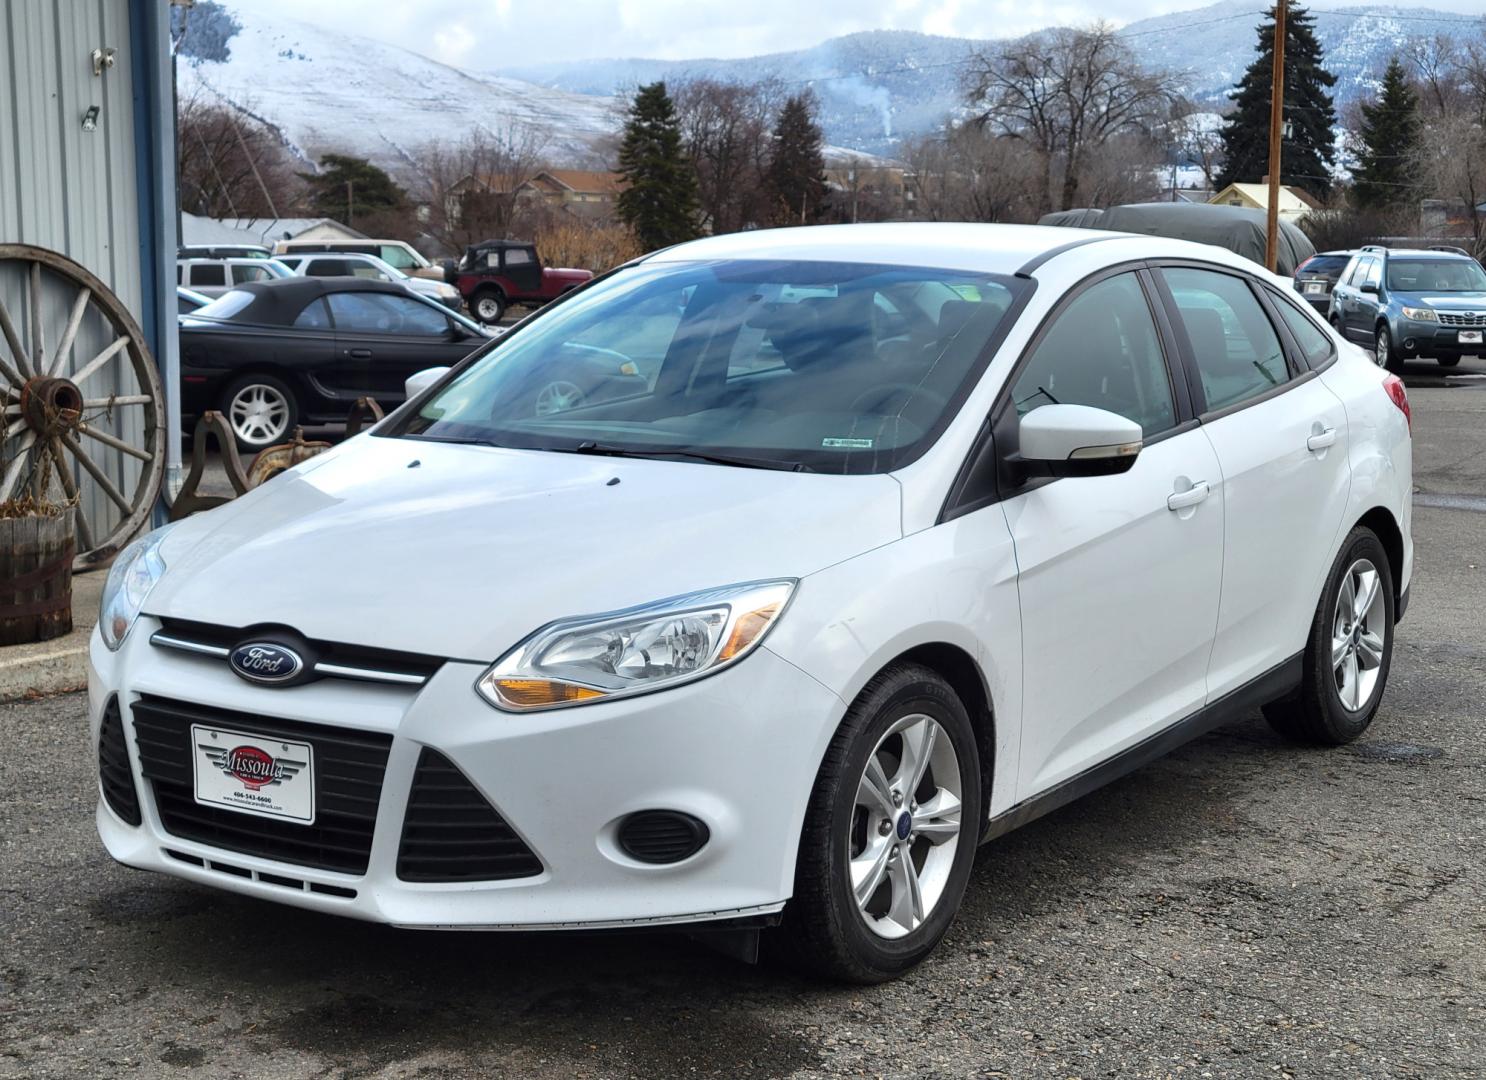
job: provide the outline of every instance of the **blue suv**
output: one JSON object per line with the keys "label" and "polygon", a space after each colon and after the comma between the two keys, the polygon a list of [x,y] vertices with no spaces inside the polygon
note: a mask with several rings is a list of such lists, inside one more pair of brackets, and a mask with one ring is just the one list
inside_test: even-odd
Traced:
{"label": "blue suv", "polygon": [[1486,270],[1464,250],[1452,247],[1436,247],[1420,250],[1366,246],[1354,254],[1332,291],[1328,315],[1330,322],[1345,338],[1374,349],[1378,363],[1392,371],[1398,371],[1406,359],[1434,359],[1444,366],[1456,366],[1464,355],[1486,355]]}

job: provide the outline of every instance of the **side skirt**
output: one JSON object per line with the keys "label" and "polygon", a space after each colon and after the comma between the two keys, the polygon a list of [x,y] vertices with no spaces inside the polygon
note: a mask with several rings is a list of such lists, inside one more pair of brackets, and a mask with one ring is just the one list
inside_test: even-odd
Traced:
{"label": "side skirt", "polygon": [[1260,706],[1284,697],[1300,685],[1303,669],[1303,652],[1292,657],[1171,726],[1124,750],[1115,756],[1016,805],[989,820],[981,838],[982,843],[994,839],[1072,802],[1144,766],[1177,748]]}

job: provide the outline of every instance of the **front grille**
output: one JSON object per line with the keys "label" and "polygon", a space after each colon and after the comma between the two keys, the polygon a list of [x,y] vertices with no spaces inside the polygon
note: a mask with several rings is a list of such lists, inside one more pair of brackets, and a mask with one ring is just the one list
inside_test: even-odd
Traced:
{"label": "front grille", "polygon": [[110,696],[102,716],[98,753],[100,782],[105,801],[115,814],[131,826],[141,825],[141,813],[128,755],[117,698]]}
{"label": "front grille", "polygon": [[396,871],[401,880],[419,882],[443,882],[510,879],[536,875],[543,869],[540,861],[457,767],[445,755],[426,747],[421,752],[409,797]]}
{"label": "front grille", "polygon": [[[145,696],[132,705],[133,726],[143,774],[151,785],[162,826],[171,835],[240,853],[343,873],[365,873],[392,736],[337,727],[289,721]],[[310,824],[267,818],[195,802],[190,725],[201,724],[313,745],[316,821]]]}
{"label": "front grille", "polygon": [[1486,327],[1486,313],[1478,314],[1454,314],[1442,312],[1437,312],[1437,317],[1441,325],[1459,327]]}
{"label": "front grille", "polygon": [[267,626],[236,628],[168,617],[160,619],[161,627],[151,639],[153,645],[226,660],[239,643],[256,638],[274,639],[286,630],[296,643],[296,651],[302,651],[307,665],[316,677],[333,677],[416,686],[426,683],[442,666],[444,659],[435,656],[306,638],[287,628]]}

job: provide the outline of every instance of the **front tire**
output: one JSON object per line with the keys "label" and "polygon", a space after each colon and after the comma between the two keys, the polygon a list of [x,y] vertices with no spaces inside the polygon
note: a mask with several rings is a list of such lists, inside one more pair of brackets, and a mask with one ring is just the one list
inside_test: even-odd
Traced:
{"label": "front tire", "polygon": [[1375,352],[1378,365],[1393,373],[1401,372],[1403,365],[1403,359],[1394,346],[1388,326],[1384,324],[1379,324],[1376,331]]}
{"label": "front tire", "polygon": [[892,978],[917,965],[939,943],[953,921],[971,872],[982,816],[978,743],[964,704],[941,676],[917,664],[892,666],[869,683],[847,713],[826,754],[807,811],[797,863],[795,887],[781,930],[792,961],[816,976],[869,985]]}
{"label": "front tire", "polygon": [[222,410],[241,450],[256,452],[284,441],[297,423],[300,411],[295,392],[284,382],[275,376],[264,374],[252,374],[235,379],[224,392]]}
{"label": "front tire", "polygon": [[1344,745],[1361,735],[1371,723],[1381,702],[1391,664],[1395,617],[1394,584],[1387,554],[1376,534],[1361,525],[1350,533],[1328,576],[1304,654],[1302,684],[1292,695],[1263,707],[1264,716],[1277,732],[1297,742],[1331,746]]}

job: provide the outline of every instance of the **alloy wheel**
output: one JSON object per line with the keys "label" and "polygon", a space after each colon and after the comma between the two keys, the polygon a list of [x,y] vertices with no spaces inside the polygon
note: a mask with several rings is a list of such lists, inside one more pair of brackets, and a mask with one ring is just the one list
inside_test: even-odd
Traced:
{"label": "alloy wheel", "polygon": [[582,404],[584,397],[583,390],[571,382],[560,380],[548,383],[538,392],[535,403],[535,411],[537,416],[545,416],[566,411]]}
{"label": "alloy wheel", "polygon": [[943,896],[953,866],[961,832],[961,770],[952,739],[935,719],[918,712],[899,719],[885,732],[869,756],[857,788],[848,843],[849,879],[856,905],[868,929],[882,938],[901,938],[921,926],[934,911]]}
{"label": "alloy wheel", "polygon": [[1357,712],[1369,704],[1376,689],[1384,656],[1387,608],[1382,592],[1382,579],[1373,563],[1365,557],[1353,563],[1341,580],[1334,613],[1332,632],[1332,661],[1335,684],[1342,706],[1350,712]]}
{"label": "alloy wheel", "polygon": [[1390,343],[1388,330],[1381,328],[1377,331],[1375,352],[1376,356],[1376,362],[1379,366],[1386,367],[1389,361],[1389,347]]}
{"label": "alloy wheel", "polygon": [[267,446],[285,437],[290,413],[289,403],[278,389],[267,384],[251,383],[241,388],[229,403],[228,414],[233,431],[243,442],[255,446]]}

